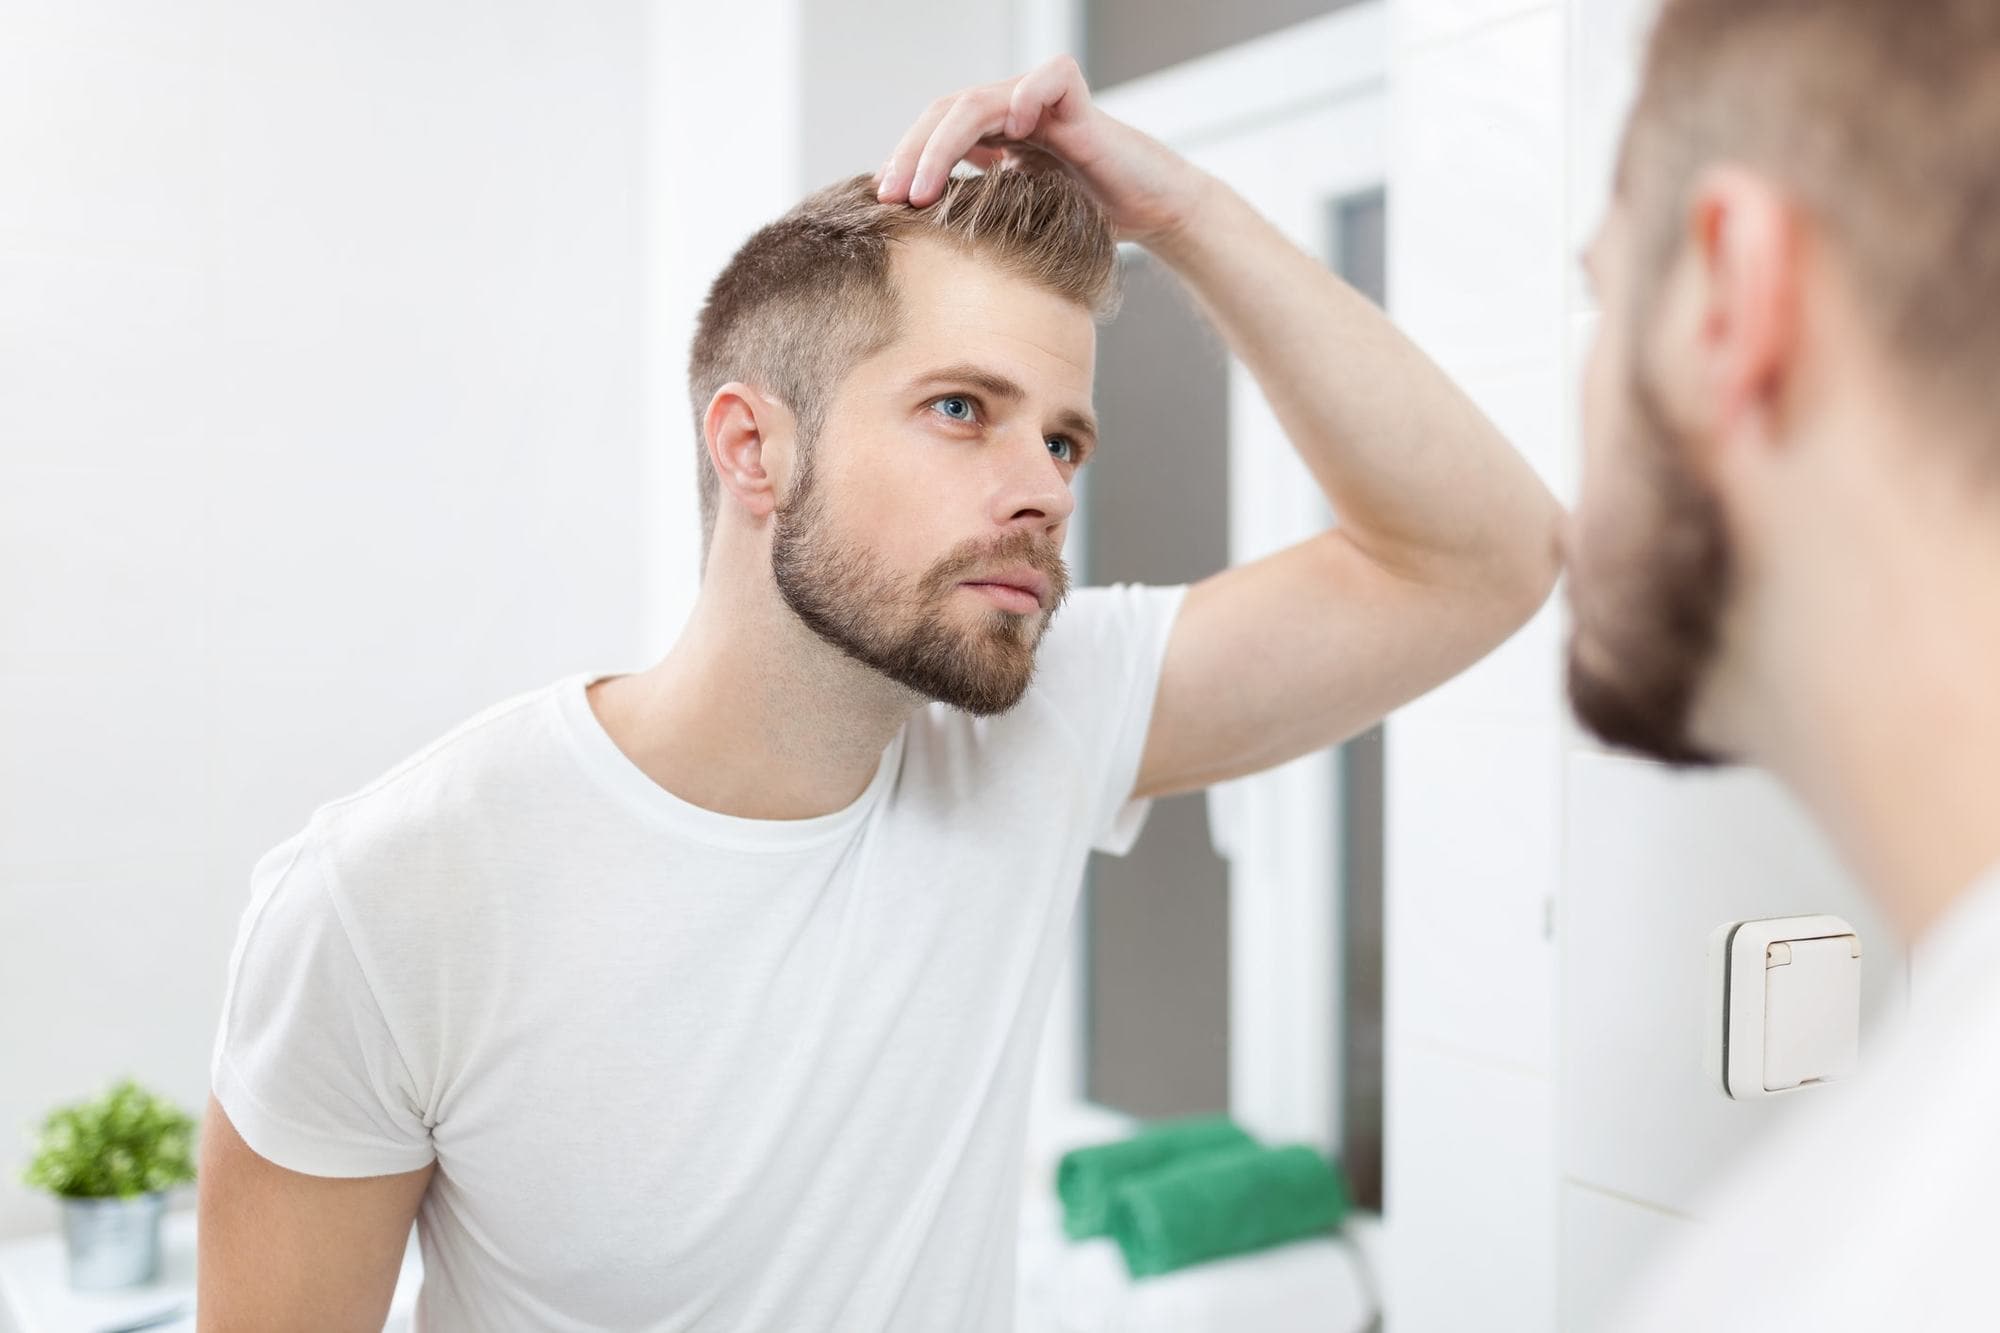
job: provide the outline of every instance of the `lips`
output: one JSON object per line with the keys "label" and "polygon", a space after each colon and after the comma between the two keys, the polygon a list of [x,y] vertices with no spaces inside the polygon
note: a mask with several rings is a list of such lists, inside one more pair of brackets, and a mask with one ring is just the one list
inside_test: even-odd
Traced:
{"label": "lips", "polygon": [[980,579],[966,580],[966,586],[979,586],[986,585],[1013,589],[1031,597],[1040,605],[1047,605],[1049,590],[1049,580],[1036,571],[1025,569],[1008,569]]}

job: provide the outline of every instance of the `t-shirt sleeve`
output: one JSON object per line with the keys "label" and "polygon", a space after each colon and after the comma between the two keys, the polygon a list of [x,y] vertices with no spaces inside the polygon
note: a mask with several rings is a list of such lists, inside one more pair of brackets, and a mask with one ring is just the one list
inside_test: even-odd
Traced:
{"label": "t-shirt sleeve", "polygon": [[1172,629],[1187,586],[1115,585],[1080,589],[1067,599],[1051,625],[1038,659],[1037,676],[1082,746],[1090,810],[1091,847],[1117,856],[1130,852],[1142,829],[1152,802],[1132,798],[1151,723],[1155,698]]}
{"label": "t-shirt sleeve", "polygon": [[316,1176],[353,1177],[392,1174],[421,1168],[436,1157],[414,1085],[350,935],[311,826],[262,858],[253,871],[251,900],[239,923],[211,1065],[212,1090],[238,1133],[256,1153],[281,1167]]}

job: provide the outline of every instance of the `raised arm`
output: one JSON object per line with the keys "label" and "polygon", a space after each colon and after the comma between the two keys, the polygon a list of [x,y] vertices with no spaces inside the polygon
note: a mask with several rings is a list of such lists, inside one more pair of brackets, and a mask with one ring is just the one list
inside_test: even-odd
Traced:
{"label": "raised arm", "polygon": [[1337,528],[1256,562],[1227,570],[1191,588],[1173,632],[1135,795],[1165,795],[1257,771],[1339,741],[1463,670],[1514,632],[1545,600],[1557,574],[1559,506],[1534,473],[1458,388],[1373,305],[1296,247],[1227,186],[1092,104],[1078,66],[1065,56],[1015,79],[942,98],[910,129],[881,173],[880,197],[923,205],[935,200],[950,169],[963,158],[990,167],[1024,155],[1047,157],[1079,176],[1104,203],[1124,238],[1144,244],[1172,267],[1252,373],[1338,516]]}

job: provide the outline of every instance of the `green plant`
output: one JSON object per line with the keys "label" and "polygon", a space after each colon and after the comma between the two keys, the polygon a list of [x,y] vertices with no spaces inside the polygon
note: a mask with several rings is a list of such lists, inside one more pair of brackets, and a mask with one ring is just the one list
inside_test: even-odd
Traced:
{"label": "green plant", "polygon": [[196,1178],[193,1161],[194,1121],[185,1113],[126,1078],[101,1098],[55,1109],[43,1120],[36,1154],[23,1176],[25,1183],[65,1198],[128,1197],[190,1183]]}

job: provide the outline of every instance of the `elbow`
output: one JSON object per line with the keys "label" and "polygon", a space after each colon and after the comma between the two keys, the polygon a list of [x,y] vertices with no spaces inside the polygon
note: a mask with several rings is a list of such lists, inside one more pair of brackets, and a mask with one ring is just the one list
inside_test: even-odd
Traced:
{"label": "elbow", "polygon": [[1523,594],[1527,602],[1526,616],[1531,617],[1547,602],[1557,584],[1563,569],[1562,540],[1563,510],[1552,504],[1550,513],[1539,529],[1539,537],[1533,546],[1524,579]]}

